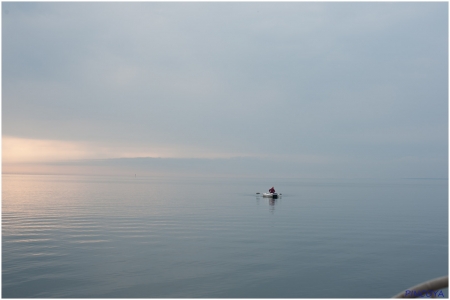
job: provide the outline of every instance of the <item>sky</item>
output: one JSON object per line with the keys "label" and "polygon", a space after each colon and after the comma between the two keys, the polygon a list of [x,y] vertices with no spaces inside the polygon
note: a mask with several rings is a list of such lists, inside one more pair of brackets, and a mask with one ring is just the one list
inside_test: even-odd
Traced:
{"label": "sky", "polygon": [[108,3],[2,2],[2,172],[38,174],[170,174],[179,172],[236,176],[448,178],[448,2],[347,3],[301,2],[272,3],[166,2]]}

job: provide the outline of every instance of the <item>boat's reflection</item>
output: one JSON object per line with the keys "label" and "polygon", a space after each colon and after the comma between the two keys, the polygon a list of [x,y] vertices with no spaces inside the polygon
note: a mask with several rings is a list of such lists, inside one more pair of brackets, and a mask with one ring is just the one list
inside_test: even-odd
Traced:
{"label": "boat's reflection", "polygon": [[276,204],[278,199],[270,198],[269,199],[269,205],[271,206],[275,206],[275,204]]}
{"label": "boat's reflection", "polygon": [[269,208],[271,213],[274,213],[275,209],[275,205],[278,201],[278,199],[270,198],[269,199]]}
{"label": "boat's reflection", "polygon": [[[263,200],[268,200],[269,208],[269,210],[273,213],[275,209],[275,206],[278,202],[279,198],[266,198],[262,197]],[[261,198],[258,194],[256,198],[257,205],[259,205],[261,202]]]}

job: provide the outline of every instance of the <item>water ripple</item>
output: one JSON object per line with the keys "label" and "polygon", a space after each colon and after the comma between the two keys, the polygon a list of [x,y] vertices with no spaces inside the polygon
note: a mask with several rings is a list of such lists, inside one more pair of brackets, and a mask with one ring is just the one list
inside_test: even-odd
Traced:
{"label": "water ripple", "polygon": [[[259,298],[270,297],[331,297],[335,296],[388,297],[404,288],[379,278],[407,278],[412,284],[448,273],[447,188],[406,185],[388,185],[375,196],[372,185],[309,184],[302,182],[285,186],[291,189],[287,198],[274,202],[250,196],[248,190],[258,190],[250,180],[247,186],[242,182],[214,183],[210,180],[201,183],[147,179],[138,181],[103,178],[30,176],[26,177],[5,176],[3,180],[2,241],[3,297],[78,297],[157,297]],[[430,207],[430,201],[442,209],[435,211],[433,223],[419,216]],[[373,290],[371,282],[376,282],[387,290]],[[324,288],[321,284],[324,280],[330,285]]]}

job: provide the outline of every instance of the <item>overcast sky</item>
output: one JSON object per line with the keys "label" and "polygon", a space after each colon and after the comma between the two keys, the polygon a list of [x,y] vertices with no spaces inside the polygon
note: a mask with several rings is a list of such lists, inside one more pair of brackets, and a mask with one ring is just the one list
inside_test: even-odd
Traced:
{"label": "overcast sky", "polygon": [[194,158],[225,158],[245,157],[265,161],[283,173],[282,166],[295,165],[302,171],[301,176],[356,176],[447,177],[448,167],[448,6],[447,2],[433,3],[94,3],[12,3],[2,2],[2,99],[3,171],[8,173],[7,163],[35,163],[59,161],[135,157]]}

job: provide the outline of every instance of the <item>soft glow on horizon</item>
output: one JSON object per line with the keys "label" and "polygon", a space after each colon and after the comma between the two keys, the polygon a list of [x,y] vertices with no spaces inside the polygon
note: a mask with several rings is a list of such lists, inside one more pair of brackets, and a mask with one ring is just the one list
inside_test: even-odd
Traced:
{"label": "soft glow on horizon", "polygon": [[90,154],[87,147],[80,143],[61,141],[50,140],[28,139],[20,138],[9,136],[2,136],[2,155],[3,163],[18,163],[39,162],[86,158],[90,156]]}
{"label": "soft glow on horizon", "polygon": [[[141,175],[163,175],[174,174],[174,171],[152,170],[153,169],[136,171],[132,166],[131,168],[116,166],[103,166],[84,164],[77,164],[77,160],[107,159],[116,158],[194,158],[207,159],[241,157],[253,155],[208,152],[206,149],[184,148],[179,147],[163,148],[157,148],[158,151],[151,152],[142,147],[125,146],[119,147],[115,147],[80,141],[69,141],[38,139],[29,139],[10,136],[2,136],[2,174],[45,174],[100,175],[133,175],[138,172]],[[188,175],[192,176],[191,171]]]}
{"label": "soft glow on horizon", "polygon": [[244,153],[218,153],[210,151],[206,149],[199,149],[192,147],[142,147],[125,146],[121,147],[95,144],[91,142],[77,141],[47,140],[49,139],[29,139],[10,136],[2,136],[2,156],[3,164],[32,163],[52,162],[76,160],[89,159],[128,158],[148,157],[159,158],[203,158],[207,159],[241,157],[261,157],[261,155]]}
{"label": "soft glow on horizon", "polygon": [[49,162],[73,160],[86,159],[102,159],[120,157],[137,157],[141,156],[152,157],[160,157],[161,153],[146,151],[130,151],[126,149],[101,146],[86,142],[65,141],[57,140],[33,139],[28,139],[9,136],[2,136],[2,158],[4,164],[25,163],[32,163]]}

